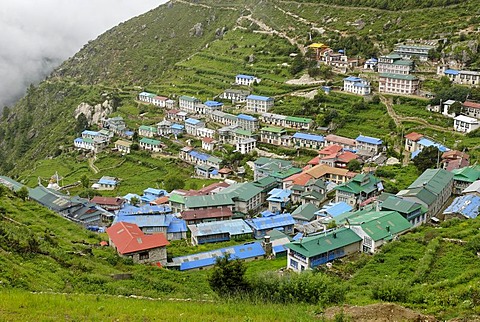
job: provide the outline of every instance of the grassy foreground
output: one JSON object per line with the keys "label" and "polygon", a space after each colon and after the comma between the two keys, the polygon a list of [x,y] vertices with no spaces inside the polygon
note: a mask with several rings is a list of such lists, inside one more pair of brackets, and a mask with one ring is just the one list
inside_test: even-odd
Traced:
{"label": "grassy foreground", "polygon": [[2,291],[0,295],[0,315],[2,321],[142,321],[155,321],[159,320],[172,321],[310,321],[315,319],[315,307],[299,304],[295,305],[253,304],[239,304],[234,302],[222,303],[139,299],[109,296],[91,295],[36,294],[23,291]]}

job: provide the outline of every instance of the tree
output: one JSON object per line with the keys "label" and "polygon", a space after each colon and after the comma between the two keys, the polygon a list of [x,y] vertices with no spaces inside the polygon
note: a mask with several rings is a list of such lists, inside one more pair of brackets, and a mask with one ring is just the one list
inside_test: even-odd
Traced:
{"label": "tree", "polygon": [[88,120],[84,114],[82,113],[80,113],[77,118],[76,120],[75,131],[76,134],[79,134],[87,128],[89,124]]}
{"label": "tree", "polygon": [[361,167],[361,163],[356,159],[353,159],[349,161],[347,165],[348,170],[353,172],[360,171],[362,166]]}
{"label": "tree", "polygon": [[248,290],[248,283],[245,277],[246,266],[238,259],[232,260],[230,259],[227,253],[226,256],[218,257],[214,268],[211,275],[209,276],[208,281],[210,286],[215,292],[221,296],[230,296],[239,294]]}
{"label": "tree", "polygon": [[293,60],[290,69],[290,71],[292,75],[295,75],[302,71],[305,67],[305,61],[302,55],[300,54],[298,54]]}
{"label": "tree", "polygon": [[90,179],[86,176],[88,175],[83,175],[80,179],[80,181],[83,187],[85,188],[89,188],[90,186]]}
{"label": "tree", "polygon": [[140,202],[139,198],[136,197],[132,197],[130,200],[130,204],[134,206],[138,205]]}
{"label": "tree", "polygon": [[456,116],[460,114],[462,110],[462,104],[460,102],[456,101],[456,102],[450,105],[448,109],[448,113],[450,114],[454,114]]}
{"label": "tree", "polygon": [[431,168],[435,168],[437,164],[437,162],[440,156],[440,152],[438,148],[434,146],[429,146],[431,147],[424,148],[413,160],[414,165],[416,166],[419,171],[423,173],[425,170]]}
{"label": "tree", "polygon": [[18,191],[16,191],[17,198],[18,197],[24,201],[28,198],[29,194],[27,187],[23,186],[22,185],[22,189],[21,187]]}
{"label": "tree", "polygon": [[176,189],[180,189],[184,188],[185,184],[185,181],[178,177],[169,177],[165,182],[165,188],[167,191],[171,191]]}

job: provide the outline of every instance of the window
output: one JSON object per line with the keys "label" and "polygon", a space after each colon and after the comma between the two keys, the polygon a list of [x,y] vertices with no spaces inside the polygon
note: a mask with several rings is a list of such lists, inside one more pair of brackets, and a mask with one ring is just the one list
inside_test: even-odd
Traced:
{"label": "window", "polygon": [[148,251],[146,252],[139,253],[139,260],[142,260],[149,259],[149,253]]}

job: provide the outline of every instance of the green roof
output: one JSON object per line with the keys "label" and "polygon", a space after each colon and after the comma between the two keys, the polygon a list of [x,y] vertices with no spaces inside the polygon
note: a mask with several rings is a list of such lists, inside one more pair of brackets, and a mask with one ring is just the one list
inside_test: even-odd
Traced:
{"label": "green roof", "polygon": [[209,162],[216,163],[220,164],[222,161],[221,159],[214,156],[210,156],[207,160]]}
{"label": "green roof", "polygon": [[276,183],[277,182],[275,178],[268,176],[266,177],[265,177],[253,182],[254,185],[261,188],[266,188]]}
{"label": "green roof", "polygon": [[403,213],[408,214],[422,207],[421,204],[417,203],[397,197],[398,196],[388,196],[386,200],[382,202],[381,207],[386,210],[398,211],[399,213]]}
{"label": "green roof", "polygon": [[436,195],[439,195],[443,190],[451,181],[453,178],[453,174],[450,172],[443,169],[427,169],[408,187],[409,189],[420,188],[424,187],[425,188]]}
{"label": "green roof", "polygon": [[384,73],[380,73],[379,77],[391,78],[395,79],[408,80],[416,80],[419,79],[415,76],[407,74],[402,74]]}
{"label": "green roof", "polygon": [[477,166],[473,166],[465,167],[460,169],[456,169],[451,171],[454,175],[453,179],[457,181],[460,181],[472,183],[475,181],[480,179],[480,165],[475,165]]}
{"label": "green roof", "polygon": [[302,172],[302,169],[300,168],[294,167],[290,167],[289,169],[277,171],[270,173],[270,177],[271,176],[278,179],[285,179],[291,176],[292,175]]}
{"label": "green roof", "polygon": [[140,144],[141,143],[152,145],[158,146],[162,143],[158,140],[147,138],[143,138],[140,140]]}
{"label": "green roof", "polygon": [[348,228],[341,228],[325,234],[321,234],[314,236],[304,238],[300,240],[284,245],[288,248],[306,257],[311,257],[329,252],[362,241],[362,238],[358,236],[355,232]]}
{"label": "green roof", "polygon": [[261,157],[254,161],[255,166],[264,166],[263,169],[266,169],[274,171],[279,171],[280,169],[288,167],[292,165],[292,162],[287,160],[270,158],[265,157]]}
{"label": "green roof", "polygon": [[83,138],[82,140],[87,143],[89,143],[93,144],[94,142],[94,140],[90,138]]}
{"label": "green roof", "polygon": [[394,53],[392,53],[386,56],[385,57],[389,59],[399,59],[403,58],[398,54]]}
{"label": "green roof", "polygon": [[409,66],[413,66],[413,61],[409,60],[405,60],[401,59],[402,60],[397,60],[392,63],[395,65],[400,65]]}
{"label": "green roof", "polygon": [[432,205],[435,201],[437,199],[437,195],[433,193],[427,189],[422,187],[417,187],[419,188],[411,188],[402,190],[396,195],[403,197],[414,197],[425,203],[427,205]]}
{"label": "green roof", "polygon": [[257,195],[263,192],[263,189],[259,187],[252,183],[239,183],[237,184],[233,184],[219,192],[217,195],[225,195],[232,199],[237,199],[241,201],[247,201],[251,199]]}
{"label": "green roof", "polygon": [[265,127],[260,130],[262,131],[271,132],[276,133],[280,133],[278,134],[285,132],[285,129],[277,127]]}
{"label": "green roof", "polygon": [[291,237],[284,233],[279,230],[275,229],[273,229],[267,232],[268,236],[270,236],[270,240],[273,241],[284,238],[288,238],[291,242],[292,238]]}
{"label": "green roof", "polygon": [[182,97],[181,95],[179,99],[181,100],[184,100],[192,102],[198,102],[199,100],[197,98],[183,95]]}
{"label": "green roof", "polygon": [[21,189],[24,185],[8,177],[4,176],[0,176],[0,185],[3,185],[16,192],[17,191]]}
{"label": "green roof", "polygon": [[392,239],[395,235],[406,231],[412,227],[409,221],[396,211],[376,211],[374,212],[368,212],[350,220],[350,225],[355,226],[359,225],[367,235],[375,241],[381,240],[383,239],[388,240]]}
{"label": "green roof", "polygon": [[311,123],[312,121],[313,120],[309,118],[295,117],[291,116],[287,116],[285,120],[288,121],[296,122],[301,123]]}
{"label": "green roof", "polygon": [[[351,180],[334,188],[334,189],[354,194],[359,194],[363,192],[368,194],[378,189],[377,185],[381,180],[370,174],[358,174]],[[366,182],[363,184],[362,186],[362,182]]]}
{"label": "green roof", "polygon": [[319,208],[313,204],[309,203],[308,203],[301,205],[294,210],[291,214],[294,219],[297,219],[309,221],[313,220],[316,217],[315,212],[319,210]]}
{"label": "green roof", "polygon": [[197,196],[193,196],[185,197],[185,206],[188,208],[202,208],[213,207],[233,205],[234,203],[232,199],[229,195],[219,193],[214,195]]}
{"label": "green roof", "polygon": [[178,194],[173,193],[175,194],[170,194],[169,199],[170,202],[178,203],[179,204],[185,204],[185,200],[183,196]]}
{"label": "green roof", "polygon": [[253,132],[239,128],[234,131],[235,134],[242,135],[246,136],[251,137],[254,135]]}
{"label": "green roof", "polygon": [[147,131],[156,133],[157,132],[157,128],[152,126],[142,125],[139,128],[139,130]]}

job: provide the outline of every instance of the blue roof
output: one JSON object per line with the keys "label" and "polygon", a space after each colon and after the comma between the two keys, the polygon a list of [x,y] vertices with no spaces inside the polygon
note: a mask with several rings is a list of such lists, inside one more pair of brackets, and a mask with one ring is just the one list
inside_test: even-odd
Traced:
{"label": "blue roof", "polygon": [[315,213],[321,215],[319,214],[325,213],[333,217],[335,217],[339,215],[350,211],[353,209],[351,206],[344,202],[340,202],[336,203],[330,203],[326,205],[323,206],[320,210]]}
{"label": "blue roof", "polygon": [[283,245],[276,245],[278,246],[273,246],[272,249],[274,254],[276,255],[281,253],[285,253],[287,252],[287,248]]}
{"label": "blue roof", "polygon": [[143,215],[162,214],[167,213],[171,213],[171,209],[170,206],[166,205],[146,205],[139,207],[131,205],[127,205],[120,209],[117,213],[118,216],[124,216]]}
{"label": "blue roof", "polygon": [[370,87],[370,85],[361,83],[356,83],[352,86],[365,88],[367,87]]}
{"label": "blue roof", "polygon": [[266,101],[273,100],[273,98],[263,96],[253,95],[249,95],[248,94],[247,99],[255,100]]}
{"label": "blue roof", "polygon": [[170,128],[178,130],[183,130],[184,128],[184,126],[179,124],[176,124],[176,123],[170,126],[172,127]]}
{"label": "blue roof", "polygon": [[167,191],[166,191],[162,189],[148,188],[144,190],[144,194],[149,194],[153,195],[158,196],[158,197],[163,196],[168,194]]}
{"label": "blue roof", "polygon": [[370,144],[380,145],[384,142],[381,139],[377,138],[360,135],[356,138],[357,143],[358,142],[362,142]]}
{"label": "blue roof", "polygon": [[201,121],[196,119],[190,118],[189,118],[185,120],[185,123],[189,123],[190,124],[195,125],[201,122]]}
{"label": "blue roof", "polygon": [[254,117],[249,115],[244,114],[240,114],[236,116],[238,117],[236,118],[245,120],[250,121],[254,121],[258,120]]}
{"label": "blue roof", "polygon": [[189,152],[189,155],[193,157],[197,158],[203,161],[207,161],[209,159],[210,155],[206,154],[193,150]]}
{"label": "blue roof", "polygon": [[250,75],[249,75],[240,74],[236,75],[236,78],[248,79],[251,80],[255,79],[255,77]]}
{"label": "blue roof", "polygon": [[431,140],[427,138],[423,137],[423,138],[419,140],[417,144],[420,145],[422,145],[426,147],[433,146],[437,147],[440,151],[441,152],[445,152],[450,150],[446,147]]}
{"label": "blue roof", "polygon": [[298,240],[302,238],[303,238],[304,234],[300,232],[298,233],[292,238],[294,242],[295,241]]}
{"label": "blue roof", "polygon": [[73,141],[79,143],[83,142],[83,138],[77,138]]}
{"label": "blue roof", "polygon": [[84,130],[82,133],[83,136],[84,134],[87,135],[96,136],[100,133],[96,132],[98,131]]}
{"label": "blue roof", "polygon": [[219,107],[223,106],[223,103],[215,101],[208,100],[203,104],[209,107]]}
{"label": "blue roof", "polygon": [[132,131],[126,131],[124,132],[126,136],[133,136],[134,134],[134,132]]}
{"label": "blue roof", "polygon": [[365,62],[370,63],[374,63],[378,62],[378,59],[372,57],[372,58],[369,59]]}
{"label": "blue roof", "polygon": [[140,196],[136,194],[129,193],[122,198],[128,201],[129,202],[130,202],[132,198],[138,198],[136,199],[141,200],[141,196]]}
{"label": "blue roof", "polygon": [[262,212],[259,214],[263,217],[268,217],[275,216],[276,214],[268,210],[266,210]]}
{"label": "blue roof", "polygon": [[269,197],[266,199],[267,201],[280,202],[285,202],[289,201],[289,198],[291,194],[291,190],[287,189],[282,189],[274,188],[268,193]]}
{"label": "blue roof", "polygon": [[177,218],[174,217],[171,222],[167,229],[167,233],[174,233],[187,232],[187,226],[185,220]]}
{"label": "blue roof", "polygon": [[362,81],[362,79],[358,77],[350,76],[346,78],[344,78],[344,81],[347,81],[358,82]]}
{"label": "blue roof", "polygon": [[475,195],[466,195],[455,198],[451,205],[445,209],[444,214],[455,214],[457,213],[469,218],[473,219],[477,217],[479,213],[480,205],[480,197]]}
{"label": "blue roof", "polygon": [[118,181],[113,179],[102,177],[98,182],[99,184],[110,185],[117,185]]}
{"label": "blue roof", "polygon": [[295,225],[295,221],[291,215],[291,214],[287,213],[285,214],[280,214],[275,216],[267,217],[260,217],[246,220],[247,224],[251,226],[254,230],[268,230],[291,225]]}
{"label": "blue roof", "polygon": [[444,72],[444,74],[457,75],[459,74],[459,71],[458,70],[450,69],[446,69]]}
{"label": "blue roof", "polygon": [[309,140],[314,141],[320,142],[324,142],[325,140],[323,136],[321,135],[320,135],[305,133],[298,132],[293,135],[293,138]]}
{"label": "blue roof", "polygon": [[410,159],[414,159],[421,151],[422,150],[415,150],[417,151],[413,151],[411,154]]}
{"label": "blue roof", "polygon": [[207,222],[201,223],[194,225],[189,225],[188,227],[194,235],[193,231],[196,231],[195,236],[206,236],[214,234],[225,233],[229,233],[231,236],[247,234],[251,234],[252,232],[251,228],[246,224],[244,220],[240,219],[235,219],[231,220],[212,222]]}
{"label": "blue roof", "polygon": [[168,228],[173,220],[177,218],[171,214],[151,214],[147,215],[117,215],[112,223],[114,224],[118,222],[125,222],[135,224],[140,228],[147,227],[164,227]]}
{"label": "blue roof", "polygon": [[256,242],[251,243],[247,243],[243,245],[239,245],[196,254],[173,258],[173,263],[180,263],[180,271],[215,265],[217,257],[220,257],[228,255],[230,259],[238,259],[242,260],[252,258],[264,256],[265,252],[260,243]]}

